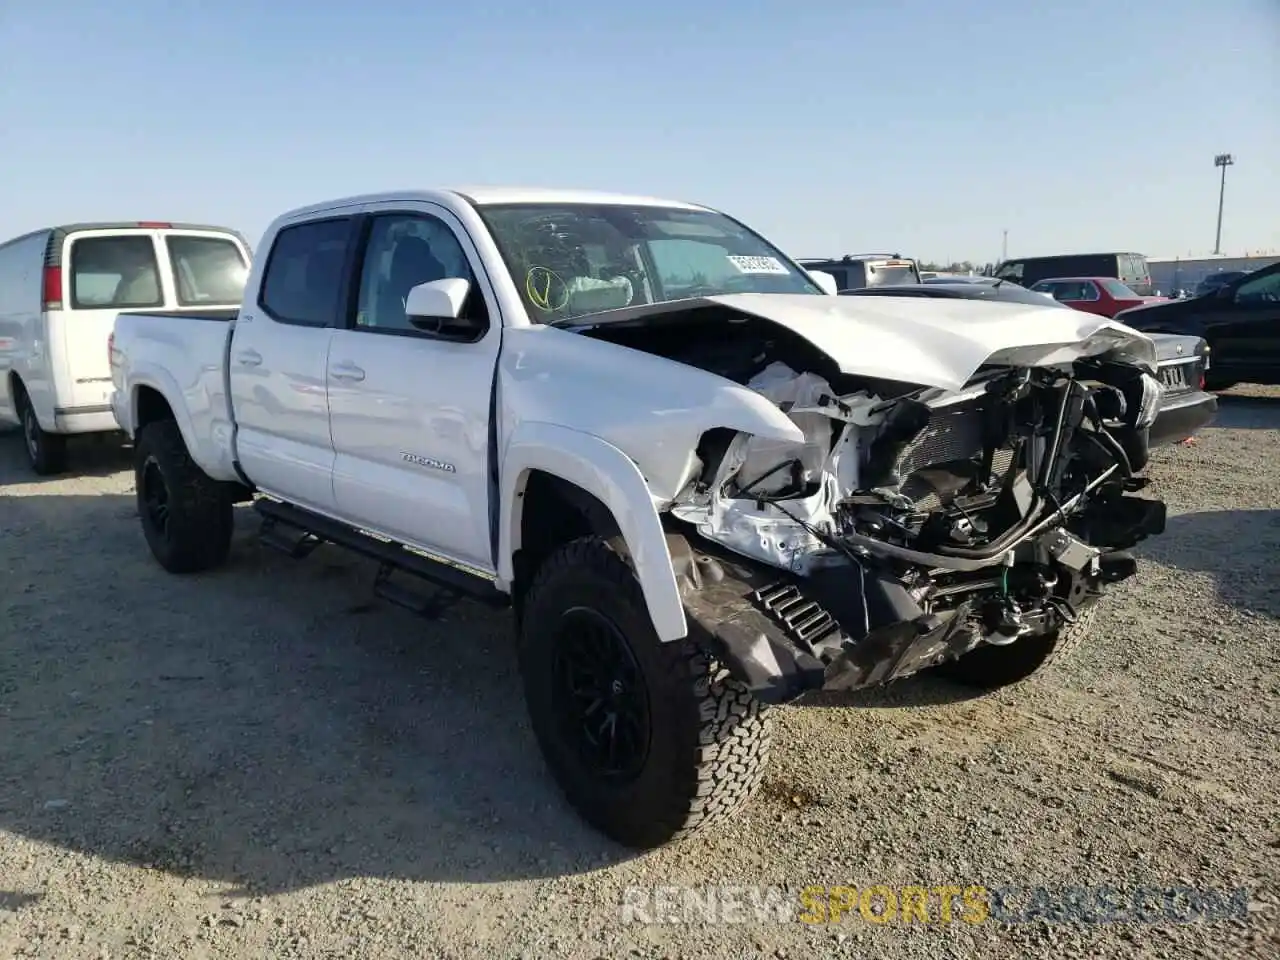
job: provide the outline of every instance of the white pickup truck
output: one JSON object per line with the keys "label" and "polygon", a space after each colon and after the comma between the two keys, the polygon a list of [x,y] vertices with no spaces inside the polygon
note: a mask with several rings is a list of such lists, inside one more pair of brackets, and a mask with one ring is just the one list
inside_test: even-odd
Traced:
{"label": "white pickup truck", "polygon": [[731,814],[758,786],[770,739],[769,705],[792,701],[811,689],[859,689],[937,666],[962,682],[990,688],[1022,680],[1084,638],[1103,589],[1136,569],[1129,547],[1164,528],[1164,504],[1141,497],[1149,428],[1161,399],[1150,339],[1114,321],[1050,307],[968,301],[831,297],[815,277],[743,224],[705,206],[604,194],[490,188],[353,197],[299,209],[277,218],[264,235],[238,312],[221,317],[131,313],[118,317],[110,346],[115,418],[135,440],[137,497],[144,536],[160,565],[176,574],[208,569],[227,560],[235,502],[254,501],[265,541],[300,557],[325,541],[376,559],[378,594],[430,614],[435,597],[462,594],[514,608],[518,659],[532,728],[567,799],[597,828],[631,847],[650,848]]}

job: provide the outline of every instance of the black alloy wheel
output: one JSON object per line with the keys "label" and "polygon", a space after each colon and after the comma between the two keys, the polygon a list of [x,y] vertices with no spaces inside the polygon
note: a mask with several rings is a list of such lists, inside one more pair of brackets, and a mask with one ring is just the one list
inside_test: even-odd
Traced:
{"label": "black alloy wheel", "polygon": [[585,767],[602,780],[621,784],[635,779],[643,769],[648,755],[650,732],[649,696],[639,664],[620,628],[598,611],[588,607],[575,607],[564,611],[554,637],[553,693],[558,731]]}

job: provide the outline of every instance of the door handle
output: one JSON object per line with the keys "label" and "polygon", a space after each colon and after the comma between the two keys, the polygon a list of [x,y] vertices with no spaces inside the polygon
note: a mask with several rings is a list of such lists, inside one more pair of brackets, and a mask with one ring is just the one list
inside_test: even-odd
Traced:
{"label": "door handle", "polygon": [[362,381],[365,377],[365,371],[352,363],[348,362],[344,362],[330,368],[330,374],[334,379],[349,381]]}
{"label": "door handle", "polygon": [[254,350],[242,350],[237,355],[237,360],[241,365],[248,366],[259,366],[262,362],[262,356]]}

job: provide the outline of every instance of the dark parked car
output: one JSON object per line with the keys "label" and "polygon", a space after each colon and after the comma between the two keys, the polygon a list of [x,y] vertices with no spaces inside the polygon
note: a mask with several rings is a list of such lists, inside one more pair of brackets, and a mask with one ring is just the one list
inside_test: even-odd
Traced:
{"label": "dark parked car", "polygon": [[895,254],[847,254],[840,258],[822,259],[803,259],[798,261],[805,269],[820,271],[832,275],[839,291],[890,284],[921,283],[921,275],[915,260]]}
{"label": "dark parked car", "polygon": [[953,274],[936,274],[930,277],[925,277],[921,282],[929,284],[953,284],[957,283],[980,284],[991,284],[999,282],[1005,284],[1012,284],[1014,281],[1000,280],[994,277],[983,275]]}
{"label": "dark parked car", "polygon": [[1218,288],[1241,278],[1247,275],[1248,271],[1220,271],[1204,277],[1195,288],[1194,296],[1204,296],[1214,292]]}
{"label": "dark parked car", "polygon": [[983,299],[1043,306],[1056,306],[1068,309],[1046,293],[1034,292],[1015,283],[1004,281],[974,282],[970,279],[951,282],[933,281],[920,284],[887,285],[878,287],[841,291],[840,296],[862,295],[883,296],[914,296],[950,299]]}
{"label": "dark parked car", "polygon": [[[1205,382],[1211,363],[1210,347],[1203,338],[1196,336],[1148,334],[1156,344],[1159,377],[1164,390],[1160,412],[1150,431],[1150,443],[1153,447],[1185,439],[1212,420],[1218,408],[1217,398],[1206,391]],[[911,284],[842,291],[841,296],[908,296],[959,299],[978,299],[1071,310],[1050,295],[1007,283],[980,284],[960,282],[953,284]]]}
{"label": "dark parked car", "polygon": [[1118,320],[1140,331],[1204,337],[1212,352],[1213,368],[1208,377],[1208,389],[1223,390],[1237,383],[1280,384],[1280,263],[1276,263],[1223,284],[1208,295],[1129,309],[1117,315]]}

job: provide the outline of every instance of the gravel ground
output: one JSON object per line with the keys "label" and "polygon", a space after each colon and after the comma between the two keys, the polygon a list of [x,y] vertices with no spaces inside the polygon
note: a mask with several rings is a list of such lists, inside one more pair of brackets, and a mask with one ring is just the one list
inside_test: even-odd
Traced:
{"label": "gravel ground", "polygon": [[[1280,818],[1277,805],[1280,658],[1280,390],[1251,389],[1224,399],[1219,420],[1191,445],[1162,450],[1150,472],[1173,513],[1168,534],[1143,546],[1143,567],[1104,607],[1096,640],[1073,661],[1018,689],[975,700],[936,677],[912,678],[881,693],[780,709],[773,764],[761,795],[733,825],[644,857],[631,857],[587,830],[563,804],[542,766],[524,716],[505,617],[460,603],[442,622],[426,622],[371,598],[372,569],[334,550],[297,564],[256,544],[245,516],[227,569],[191,579],[165,576],[149,557],[135,518],[127,453],[108,444],[78,452],[77,475],[32,483],[14,434],[0,439],[0,955],[50,957],[661,957],[665,956],[1086,957],[1280,957]],[[720,885],[973,885],[1249,888],[1247,918],[1179,924],[869,923],[855,912],[838,923],[625,923],[619,909],[625,887]]]}

